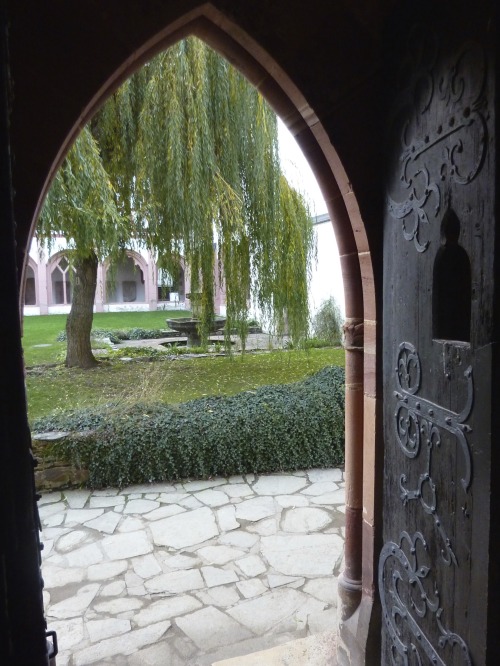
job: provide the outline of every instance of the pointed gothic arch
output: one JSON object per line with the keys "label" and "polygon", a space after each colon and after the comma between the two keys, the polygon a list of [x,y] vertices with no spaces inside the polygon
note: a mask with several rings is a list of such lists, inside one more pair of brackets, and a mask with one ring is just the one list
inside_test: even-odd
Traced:
{"label": "pointed gothic arch", "polygon": [[23,285],[24,285],[23,297],[25,306],[36,306],[39,302],[39,286],[37,278],[38,276],[38,266],[32,257],[28,257],[28,258]]}
{"label": "pointed gothic arch", "polygon": [[103,284],[105,292],[103,300],[107,303],[128,303],[136,302],[147,303],[149,299],[148,288],[148,284],[146,279],[149,268],[146,260],[141,254],[133,250],[126,250],[124,259],[117,267],[117,275],[109,279],[110,266],[108,261],[104,262],[103,269]]}
{"label": "pointed gothic arch", "polygon": [[[33,229],[44,196],[56,171],[80,129],[109,95],[136,69],[157,53],[181,38],[192,34],[198,36],[226,57],[259,89],[283,120],[301,147],[321,187],[337,237],[344,281],[346,312],[346,432],[347,524],[345,589],[347,597],[345,618],[358,607],[363,587],[369,604],[373,602],[375,581],[373,571],[376,530],[376,433],[375,422],[377,410],[375,347],[377,313],[372,252],[356,195],[350,179],[323,123],[292,78],[258,41],[240,27],[233,19],[210,3],[192,3],[193,9],[170,20],[162,29],[158,30],[137,49],[124,52],[122,63],[94,93],[60,144],[31,215],[31,231],[20,241],[26,242]],[[364,542],[362,568],[362,538]]]}

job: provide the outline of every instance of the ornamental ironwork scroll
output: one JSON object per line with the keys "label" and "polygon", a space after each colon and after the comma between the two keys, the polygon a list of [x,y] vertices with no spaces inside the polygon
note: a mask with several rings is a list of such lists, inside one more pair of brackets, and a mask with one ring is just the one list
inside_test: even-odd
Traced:
{"label": "ornamental ironwork scroll", "polygon": [[420,358],[414,346],[407,342],[402,342],[399,347],[396,375],[397,389],[393,392],[396,399],[395,420],[396,438],[404,454],[409,458],[416,458],[425,445],[426,464],[425,471],[420,475],[417,487],[411,490],[406,487],[408,481],[405,474],[401,474],[400,481],[401,499],[405,505],[411,501],[419,501],[426,514],[432,516],[436,532],[442,542],[441,554],[446,565],[458,564],[450,540],[446,533],[438,509],[438,490],[431,474],[433,452],[441,446],[441,431],[445,430],[453,435],[461,450],[464,463],[464,473],[460,482],[465,492],[469,489],[471,478],[471,456],[467,436],[471,429],[465,422],[471,413],[474,395],[472,368],[468,367],[464,373],[467,383],[467,398],[463,409],[457,413],[434,403],[418,395],[420,389],[421,371]]}
{"label": "ornamental ironwork scroll", "polygon": [[435,45],[427,47],[433,52],[427,59],[427,67],[417,67],[417,74],[414,78],[410,96],[403,99],[398,115],[403,115],[406,119],[400,128],[401,142],[399,181],[400,196],[387,196],[388,213],[396,220],[401,220],[404,239],[414,243],[417,252],[425,252],[430,241],[421,237],[423,227],[429,224],[429,217],[437,217],[441,209],[442,193],[439,183],[449,180],[458,185],[467,185],[476,177],[485,162],[488,142],[486,86],[486,67],[483,49],[479,44],[470,42],[464,45],[445,74],[440,74],[435,61]]}
{"label": "ornamental ironwork scroll", "polygon": [[[391,661],[393,665],[421,665],[428,662],[441,666],[453,665],[473,666],[467,644],[459,635],[447,629],[445,623],[444,611],[440,603],[439,591],[431,581],[431,568],[422,562],[427,553],[428,547],[423,535],[418,531],[413,537],[403,530],[398,543],[390,541],[383,546],[379,562],[379,588],[382,592],[381,597],[383,617],[391,644]],[[437,639],[434,644],[422,630],[418,622],[427,617],[435,624],[435,632]]]}
{"label": "ornamental ironwork scroll", "polygon": [[[408,665],[428,663],[422,660],[425,654],[432,664],[472,664],[467,645],[461,637],[446,628],[436,583],[432,581],[431,566],[425,563],[428,559],[428,545],[419,531],[412,536],[404,530],[400,535],[398,543],[389,540],[382,549],[379,561],[379,585],[384,620],[390,641],[392,663]],[[442,434],[444,430],[453,436],[461,451],[464,471],[461,480],[462,489],[467,492],[471,484],[472,470],[471,454],[467,437],[472,428],[464,422],[469,418],[473,407],[474,389],[472,370],[470,366],[463,372],[467,385],[467,396],[461,412],[455,412],[420,396],[422,369],[419,355],[412,343],[404,342],[399,345],[396,369],[396,389],[394,393],[396,404],[394,414],[396,439],[404,455],[411,460],[416,459],[425,450],[425,469],[419,476],[416,487],[409,488],[406,474],[401,474],[399,480],[400,498],[405,506],[412,501],[418,502],[426,514],[432,517],[435,532],[441,543],[441,557],[446,566],[458,566],[458,561],[441,519],[438,503],[440,489],[432,477],[432,455],[443,443]],[[424,632],[418,622],[429,616],[435,624],[436,645]],[[444,661],[444,652],[453,654],[452,661]]]}

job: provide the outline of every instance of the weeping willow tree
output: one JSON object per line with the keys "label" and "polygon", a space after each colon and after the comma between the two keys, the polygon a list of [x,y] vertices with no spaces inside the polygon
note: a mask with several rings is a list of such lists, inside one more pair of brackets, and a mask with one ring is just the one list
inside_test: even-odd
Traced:
{"label": "weeping willow tree", "polygon": [[40,245],[51,248],[55,234],[61,234],[66,238],[68,246],[67,257],[72,268],[73,296],[71,310],[66,322],[67,344],[66,366],[92,367],[96,362],[91,350],[90,336],[93,316],[93,306],[96,290],[98,262],[109,256],[118,259],[130,234],[126,220],[119,212],[116,205],[117,196],[107,172],[103,165],[98,145],[89,130],[85,127],[74,144],[62,166],[58,171],[44,205],[36,231]]}
{"label": "weeping willow tree", "polygon": [[[226,61],[195,37],[180,42],[155,58],[129,79],[108,101],[92,121],[90,128],[100,150],[100,157],[114,203],[113,214],[120,218],[120,224],[114,222],[121,243],[125,242],[124,223],[129,235],[155,253],[159,267],[173,274],[182,255],[189,268],[192,292],[201,294],[201,336],[206,337],[214,309],[214,282],[218,281],[226,290],[228,329],[237,328],[244,338],[249,304],[253,301],[280,335],[287,328],[295,339],[305,334],[308,326],[308,281],[313,252],[313,234],[310,216],[303,198],[289,186],[281,171],[278,156],[276,116],[257,91]],[[92,221],[87,220],[90,229],[105,223],[97,209]],[[60,229],[66,232],[62,212],[56,219]],[[55,202],[49,192],[47,207],[53,211]],[[49,224],[54,218],[43,213]]]}

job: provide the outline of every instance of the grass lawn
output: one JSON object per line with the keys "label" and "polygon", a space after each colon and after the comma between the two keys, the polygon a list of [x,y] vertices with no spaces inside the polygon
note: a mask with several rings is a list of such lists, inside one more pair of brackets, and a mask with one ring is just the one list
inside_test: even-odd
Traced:
{"label": "grass lawn", "polygon": [[[41,364],[54,363],[61,360],[65,351],[66,343],[56,341],[57,335],[65,329],[67,315],[44,315],[25,317],[23,321],[23,343],[25,363],[28,367]],[[166,318],[173,318],[192,315],[186,310],[169,310],[167,311],[125,312],[115,313],[94,313],[93,328],[122,329],[139,327],[147,329],[166,329]]]}
{"label": "grass lawn", "polygon": [[[256,388],[261,385],[285,383],[296,381],[328,365],[344,365],[344,349],[323,348],[304,351],[277,351],[270,353],[248,354],[231,358],[223,357],[165,360],[153,362],[108,362],[90,370],[68,369],[61,366],[49,369],[38,375],[27,377],[28,404],[30,420],[49,413],[56,409],[65,409],[122,401],[132,404],[139,401],[162,401],[173,404],[208,395],[228,395]],[[124,324],[110,324],[99,322],[96,326],[102,327],[125,328]],[[157,324],[134,324],[146,327],[160,327],[159,319]],[[164,321],[165,313],[144,313],[162,316]],[[102,315],[106,317],[114,317],[119,315]],[[60,325],[55,331],[63,330]]]}

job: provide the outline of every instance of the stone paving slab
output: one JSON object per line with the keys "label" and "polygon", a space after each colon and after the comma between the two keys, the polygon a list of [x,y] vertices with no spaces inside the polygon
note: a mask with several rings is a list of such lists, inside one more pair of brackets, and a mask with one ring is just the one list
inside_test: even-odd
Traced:
{"label": "stone paving slab", "polygon": [[289,642],[279,646],[246,656],[228,659],[214,663],[213,666],[321,666],[334,666],[337,662],[333,656],[336,646],[336,633],[332,630],[310,637]]}
{"label": "stone paving slab", "polygon": [[126,488],[95,491],[73,490],[43,494],[40,510],[42,520],[44,596],[48,628],[57,630],[60,652],[57,658],[58,666],[82,666],[89,664],[194,666],[208,666],[221,659],[254,653],[336,629],[337,577],[341,570],[344,546],[344,481],[341,469],[318,469],[271,475],[247,475],[187,482],[144,484]]}

